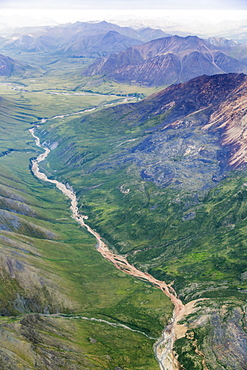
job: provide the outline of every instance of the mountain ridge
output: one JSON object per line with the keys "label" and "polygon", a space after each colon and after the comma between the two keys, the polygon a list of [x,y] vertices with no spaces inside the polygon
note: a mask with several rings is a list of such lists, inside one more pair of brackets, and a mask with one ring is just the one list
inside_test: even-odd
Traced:
{"label": "mountain ridge", "polygon": [[143,43],[139,40],[125,36],[116,31],[108,31],[107,33],[99,34],[92,36],[84,37],[86,36],[78,35],[76,36],[75,41],[71,42],[71,40],[66,44],[62,46],[60,50],[69,55],[79,57],[100,57],[111,54],[111,53],[121,51],[133,46]]}
{"label": "mountain ridge", "polygon": [[120,82],[143,84],[150,86],[159,86],[187,81],[193,78],[204,74],[213,75],[218,73],[241,72],[246,70],[245,65],[217,49],[207,41],[195,36],[179,37],[181,36],[172,36],[153,40],[144,44],[132,47],[120,53],[112,54],[93,63],[84,73],[89,76],[100,75],[105,75],[114,80]]}
{"label": "mountain ridge", "polygon": [[[106,55],[109,47],[108,54],[114,51],[115,44],[115,51],[121,51],[128,47],[142,43],[158,37],[167,36],[162,30],[149,28],[135,30],[129,27],[122,27],[115,24],[103,21],[104,22],[83,22],[69,23],[56,26],[36,27],[29,27],[21,29],[12,36],[6,40],[3,46],[4,50],[12,50],[33,52],[34,51],[42,51],[48,53],[58,53],[68,55],[82,56],[86,53],[85,55],[91,57]],[[111,45],[112,40],[109,40],[109,45],[101,45],[104,50],[100,49],[100,44],[105,35],[112,32],[121,35],[119,44],[114,39],[114,45]],[[97,48],[97,50],[93,49],[91,55],[87,46],[88,43]]]}

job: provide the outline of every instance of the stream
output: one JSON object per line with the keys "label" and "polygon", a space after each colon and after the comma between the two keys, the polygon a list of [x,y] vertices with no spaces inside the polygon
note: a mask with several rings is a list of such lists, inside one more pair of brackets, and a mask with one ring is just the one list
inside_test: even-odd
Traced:
{"label": "stream", "polygon": [[106,324],[115,328],[119,327],[130,331],[138,333],[142,335],[143,335],[149,339],[153,340],[157,339],[147,335],[147,334],[139,330],[134,329],[124,324],[114,322],[110,322],[106,320],[92,317],[87,317],[79,315],[71,315],[71,316],[60,314],[40,314],[41,316],[46,317],[50,317],[67,319],[69,320],[78,319],[96,322],[102,323]]}
{"label": "stream", "polygon": [[[35,135],[35,127],[29,130],[32,136],[34,137],[36,145],[44,150],[37,158],[33,160],[31,168],[33,173],[38,179],[54,184],[63,194],[69,198],[71,203],[70,208],[72,214],[72,218],[76,220],[79,224],[95,237],[97,242],[96,247],[97,251],[106,259],[112,263],[116,268],[130,275],[149,283],[162,290],[162,291],[171,301],[174,305],[173,318],[163,331],[162,336],[154,345],[154,352],[160,368],[162,370],[176,370],[180,368],[179,364],[174,355],[173,348],[174,343],[177,338],[177,332],[178,322],[184,315],[188,313],[188,308],[181,302],[172,286],[162,281],[158,280],[149,274],[139,270],[129,263],[125,257],[116,254],[109,250],[107,246],[99,234],[88,225],[87,225],[85,221],[88,217],[79,213],[76,194],[62,183],[56,180],[49,179],[46,175],[39,170],[39,163],[45,160],[50,153],[50,149],[41,145],[40,138]],[[194,305],[190,303],[191,312]],[[56,116],[57,119],[63,116]],[[43,124],[46,121],[42,120]],[[183,325],[179,325],[180,328]]]}
{"label": "stream", "polygon": [[[49,120],[61,119],[74,116],[76,115],[80,115],[86,113],[92,112],[96,110],[96,109],[105,108],[109,107],[115,104],[114,102],[110,103],[107,103],[103,105],[99,105],[99,106],[87,109],[81,110],[77,112],[73,112],[65,114],[59,115],[54,116],[50,118],[45,118],[41,119],[41,124],[43,124],[47,122]],[[136,98],[129,97],[128,99],[127,97],[123,99],[123,103],[136,101]]]}

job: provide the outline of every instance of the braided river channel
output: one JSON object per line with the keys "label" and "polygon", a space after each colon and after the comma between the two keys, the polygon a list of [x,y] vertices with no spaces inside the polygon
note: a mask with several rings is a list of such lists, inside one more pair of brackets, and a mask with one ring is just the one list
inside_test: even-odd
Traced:
{"label": "braided river channel", "polygon": [[[162,281],[158,280],[149,274],[139,270],[129,263],[125,257],[115,254],[109,250],[107,246],[99,234],[88,225],[85,221],[88,217],[79,213],[76,194],[64,184],[56,180],[50,179],[43,173],[39,169],[39,163],[45,160],[50,153],[50,149],[47,147],[42,145],[39,137],[35,135],[35,126],[29,130],[35,141],[36,145],[44,150],[36,159],[32,160],[32,164],[31,169],[34,175],[40,180],[54,184],[64,195],[70,199],[71,204],[70,208],[72,213],[72,218],[76,220],[79,224],[95,237],[97,242],[96,247],[97,251],[106,259],[112,263],[116,268],[132,276],[152,284],[163,292],[171,301],[174,305],[173,317],[168,325],[164,329],[160,338],[154,343],[154,353],[161,370],[176,370],[180,368],[179,364],[173,351],[173,345],[178,336],[178,331],[185,333],[187,329],[178,323],[184,315],[193,311],[194,302],[191,302],[184,306],[172,286]],[[46,120],[42,120],[43,124]]]}

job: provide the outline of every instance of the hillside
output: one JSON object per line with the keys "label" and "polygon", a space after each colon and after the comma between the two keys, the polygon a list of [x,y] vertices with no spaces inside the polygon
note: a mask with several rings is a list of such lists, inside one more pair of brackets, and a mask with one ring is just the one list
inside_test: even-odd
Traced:
{"label": "hillside", "polygon": [[211,369],[244,369],[246,362],[246,345],[247,341],[245,307],[246,293],[247,250],[246,237],[247,233],[246,214],[246,142],[245,137],[247,77],[243,74],[221,74],[212,76],[201,76],[185,83],[172,86],[137,103],[116,106],[90,114],[81,119],[73,119],[66,124],[59,122],[47,123],[36,132],[47,145],[58,144],[41,167],[48,175],[63,181],[67,179],[76,191],[80,209],[89,217],[88,224],[98,231],[113,250],[127,257],[129,262],[159,279],[170,283],[185,303],[198,299],[197,310],[185,320],[189,333],[176,341],[175,346],[180,363],[187,369],[203,369],[205,363]]}
{"label": "hillside", "polygon": [[204,74],[211,75],[219,73],[240,72],[244,72],[246,68],[244,64],[222,52],[208,42],[195,36],[181,37],[175,36],[154,40],[144,44],[135,46],[122,52],[110,55],[93,63],[85,72],[87,76],[103,75],[122,83],[131,83],[142,84],[150,86],[159,86],[188,81],[190,79]]}
{"label": "hillside", "polygon": [[26,64],[22,63],[7,56],[0,54],[0,76],[4,76],[8,77],[12,75],[21,75],[23,76],[28,75],[33,72],[34,72],[34,68],[33,68]]}
{"label": "hillside", "polygon": [[[153,355],[152,346],[161,331],[172,310],[170,303],[160,291],[141,282],[135,283],[132,279],[105,262],[95,248],[95,240],[71,218],[68,200],[53,187],[47,186],[33,176],[30,170],[30,160],[41,153],[41,149],[37,148],[29,131],[30,125],[39,122],[41,113],[49,115],[61,113],[61,101],[65,101],[63,109],[68,109],[68,104],[75,112],[84,107],[90,107],[87,96],[71,102],[71,97],[62,95],[61,100],[56,96],[57,105],[53,104],[52,98],[46,100],[45,107],[42,103],[47,93],[35,92],[19,92],[12,89],[13,84],[1,84],[2,96],[0,102],[1,123],[0,130],[0,283],[0,335],[1,339],[0,358],[0,368],[5,369],[56,369],[61,368],[72,369],[98,368],[102,369],[128,367],[132,369],[147,365],[150,369],[157,370],[158,366]],[[105,102],[111,98],[93,96],[90,103],[96,105]]]}

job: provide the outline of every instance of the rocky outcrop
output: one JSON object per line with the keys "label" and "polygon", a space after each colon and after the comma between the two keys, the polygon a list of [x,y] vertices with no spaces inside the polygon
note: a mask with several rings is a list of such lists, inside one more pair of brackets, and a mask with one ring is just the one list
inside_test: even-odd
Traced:
{"label": "rocky outcrop", "polygon": [[184,338],[180,338],[175,345],[181,365],[186,368],[190,365],[191,368],[223,370],[228,369],[234,369],[241,370],[246,369],[247,357],[247,335],[244,329],[246,328],[246,314],[244,309],[238,306],[234,308],[230,307],[232,305],[226,304],[221,307],[217,306],[216,302],[212,305],[208,304],[205,300],[201,308],[197,308],[197,312],[187,320],[187,324],[188,330]]}

